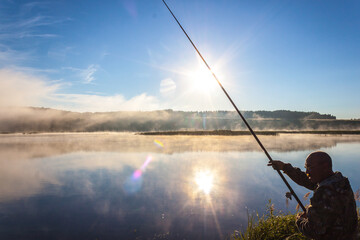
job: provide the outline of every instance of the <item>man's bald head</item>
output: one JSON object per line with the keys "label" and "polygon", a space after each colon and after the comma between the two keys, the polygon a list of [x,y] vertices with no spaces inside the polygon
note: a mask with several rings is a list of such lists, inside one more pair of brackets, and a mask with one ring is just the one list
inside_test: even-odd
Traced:
{"label": "man's bald head", "polygon": [[313,163],[321,165],[327,165],[331,170],[332,168],[332,160],[330,156],[326,153],[321,151],[317,151],[315,152],[311,152],[313,153],[309,154],[306,160],[306,162],[311,161]]}
{"label": "man's bald head", "polygon": [[315,183],[318,183],[325,179],[333,174],[332,167],[332,161],[330,156],[326,153],[321,151],[317,151],[312,153],[308,155],[305,162],[306,172],[310,180]]}

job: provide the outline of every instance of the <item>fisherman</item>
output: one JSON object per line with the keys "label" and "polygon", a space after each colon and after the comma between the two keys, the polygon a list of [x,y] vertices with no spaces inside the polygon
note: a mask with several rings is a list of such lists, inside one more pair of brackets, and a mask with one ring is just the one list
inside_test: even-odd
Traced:
{"label": "fisherman", "polygon": [[326,152],[318,151],[310,154],[306,159],[305,163],[306,173],[294,167],[290,164],[275,160],[267,164],[277,170],[281,170],[289,176],[293,181],[302,186],[314,191],[310,203],[305,212],[298,214],[296,218],[296,224],[300,232],[307,237],[317,240],[344,240],[355,239],[357,227],[357,216],[356,205],[353,192],[348,179],[339,172],[333,172],[332,167],[332,161],[330,156]]}

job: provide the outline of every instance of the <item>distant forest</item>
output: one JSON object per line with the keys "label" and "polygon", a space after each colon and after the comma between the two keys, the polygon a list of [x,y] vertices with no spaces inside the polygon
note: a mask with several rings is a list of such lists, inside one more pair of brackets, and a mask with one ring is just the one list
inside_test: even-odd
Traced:
{"label": "distant forest", "polygon": [[[0,110],[0,132],[5,133],[22,132],[26,133],[33,132],[83,132],[106,131],[129,131],[133,132],[146,131],[216,130],[246,130],[246,127],[238,115],[235,111],[182,111],[164,110],[140,112],[142,111],[127,112],[123,111],[115,112],[87,113],[83,113],[64,111],[46,108],[39,108],[28,107],[24,108],[9,108]],[[360,120],[337,120],[335,116],[328,114],[321,114],[317,112],[303,112],[283,110],[276,111],[243,111],[242,113],[254,130],[360,130]]]}

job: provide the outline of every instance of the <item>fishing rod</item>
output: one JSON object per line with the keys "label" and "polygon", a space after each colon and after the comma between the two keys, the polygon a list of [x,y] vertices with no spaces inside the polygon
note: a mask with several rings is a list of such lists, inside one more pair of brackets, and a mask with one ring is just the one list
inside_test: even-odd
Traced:
{"label": "fishing rod", "polygon": [[[187,33],[182,26],[167,4],[164,0],[162,0],[165,5],[175,20],[186,36],[200,57],[219,85],[241,118],[249,130],[268,158],[270,163],[274,162],[272,158],[257,136],[253,130],[239,110],[225,89],[219,80],[206,61]],[[281,170],[276,170],[279,175],[286,185],[304,212],[306,212],[306,210],[304,206],[288,182],[280,171]]]}

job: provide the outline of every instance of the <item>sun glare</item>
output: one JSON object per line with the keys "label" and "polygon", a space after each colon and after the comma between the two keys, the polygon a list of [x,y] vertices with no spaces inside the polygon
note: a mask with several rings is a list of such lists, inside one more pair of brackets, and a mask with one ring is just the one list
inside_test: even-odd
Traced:
{"label": "sun glare", "polygon": [[215,89],[217,83],[212,74],[205,66],[200,66],[194,71],[189,73],[189,78],[191,89],[197,92],[205,93],[209,93]]}
{"label": "sun glare", "polygon": [[211,192],[213,185],[213,175],[211,172],[207,171],[200,171],[196,173],[195,177],[195,181],[198,186],[198,189],[206,194],[208,194]]}

